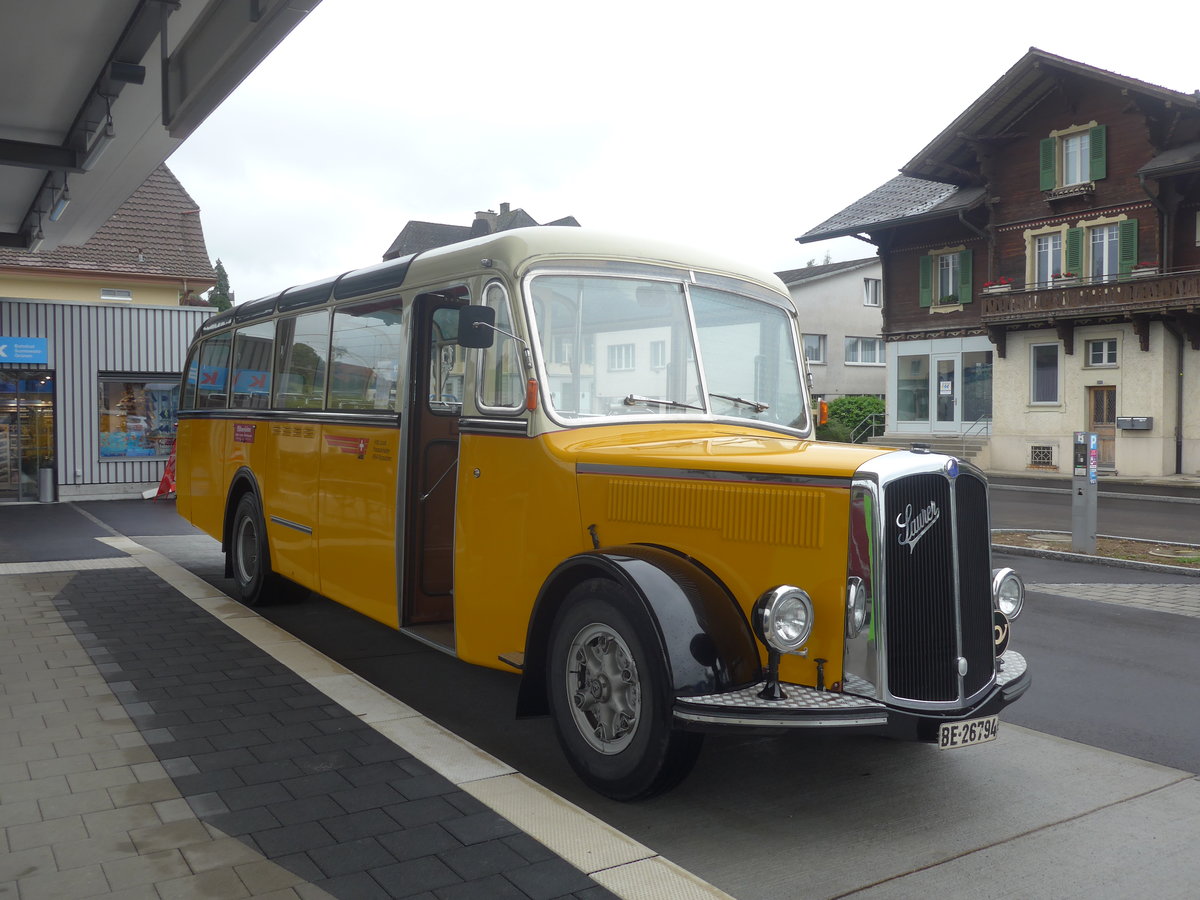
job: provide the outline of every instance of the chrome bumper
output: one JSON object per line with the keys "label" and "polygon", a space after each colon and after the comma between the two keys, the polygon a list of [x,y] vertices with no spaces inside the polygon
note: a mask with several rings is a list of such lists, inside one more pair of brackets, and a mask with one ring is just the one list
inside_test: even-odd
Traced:
{"label": "chrome bumper", "polygon": [[766,682],[760,682],[728,693],[676,698],[673,713],[675,719],[683,725],[745,727],[768,729],[886,729],[897,720],[953,721],[980,715],[991,715],[1021,695],[1028,686],[1030,678],[1025,658],[1017,651],[1009,650],[1003,654],[995,683],[980,702],[967,709],[930,713],[888,706],[864,694],[872,689],[869,684],[851,676],[846,679],[845,692],[837,693],[798,685],[782,684],[786,700],[768,700],[757,696]]}

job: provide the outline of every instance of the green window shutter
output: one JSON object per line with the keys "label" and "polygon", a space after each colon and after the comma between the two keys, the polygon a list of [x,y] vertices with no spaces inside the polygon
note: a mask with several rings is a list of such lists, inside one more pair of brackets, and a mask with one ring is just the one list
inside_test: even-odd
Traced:
{"label": "green window shutter", "polygon": [[927,255],[919,258],[919,305],[922,307],[930,307],[932,304],[932,258]]}
{"label": "green window shutter", "polygon": [[1040,141],[1039,156],[1040,189],[1044,191],[1053,190],[1057,184],[1056,162],[1057,158],[1057,138],[1047,138]]}
{"label": "green window shutter", "polygon": [[959,302],[964,304],[972,302],[973,296],[972,250],[959,251],[959,283],[958,288]]}
{"label": "green window shutter", "polygon": [[1138,261],[1138,219],[1127,219],[1120,222],[1118,227],[1119,243],[1119,273],[1124,274],[1129,273]]}
{"label": "green window shutter", "polygon": [[1069,228],[1066,233],[1065,250],[1065,266],[1064,271],[1068,271],[1078,276],[1082,275],[1085,230],[1081,228]]}
{"label": "green window shutter", "polygon": [[1105,179],[1107,170],[1106,160],[1107,152],[1107,125],[1099,125],[1089,130],[1089,177],[1093,181]]}

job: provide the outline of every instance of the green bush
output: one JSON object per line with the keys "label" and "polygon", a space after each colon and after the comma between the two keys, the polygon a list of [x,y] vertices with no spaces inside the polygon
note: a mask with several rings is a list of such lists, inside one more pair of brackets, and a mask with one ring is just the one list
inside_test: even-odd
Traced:
{"label": "green bush", "polygon": [[[829,424],[836,422],[847,428],[844,440],[849,441],[852,434],[867,419],[874,414],[883,414],[885,410],[885,402],[880,398],[869,396],[844,396],[836,399],[828,403]],[[859,439],[865,441],[870,433],[864,433]]]}
{"label": "green bush", "polygon": [[818,426],[816,433],[817,440],[843,443],[847,443],[851,442],[852,429],[841,422],[830,419],[825,425]]}

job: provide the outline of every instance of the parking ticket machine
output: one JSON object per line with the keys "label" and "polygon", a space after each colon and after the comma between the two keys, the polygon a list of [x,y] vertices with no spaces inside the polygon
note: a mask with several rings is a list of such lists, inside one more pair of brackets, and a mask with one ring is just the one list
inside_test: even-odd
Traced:
{"label": "parking ticket machine", "polygon": [[1097,475],[1099,452],[1099,437],[1096,432],[1074,432],[1072,494],[1072,551],[1079,553],[1094,554],[1096,550],[1097,512]]}

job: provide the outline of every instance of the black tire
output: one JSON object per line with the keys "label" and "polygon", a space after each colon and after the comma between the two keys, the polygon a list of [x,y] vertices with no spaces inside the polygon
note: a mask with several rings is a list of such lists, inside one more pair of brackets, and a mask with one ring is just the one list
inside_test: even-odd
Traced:
{"label": "black tire", "polygon": [[262,605],[272,599],[278,588],[280,578],[271,571],[270,555],[260,503],[253,492],[247,492],[240,499],[236,507],[231,528],[229,547],[230,560],[239,599],[250,606]]}
{"label": "black tire", "polygon": [[605,579],[590,579],[571,589],[556,617],[550,639],[547,678],[549,701],[558,736],[566,757],[581,779],[600,794],[622,801],[644,799],[674,787],[692,770],[702,744],[702,735],[673,729],[671,683],[648,615],[625,590]]}

